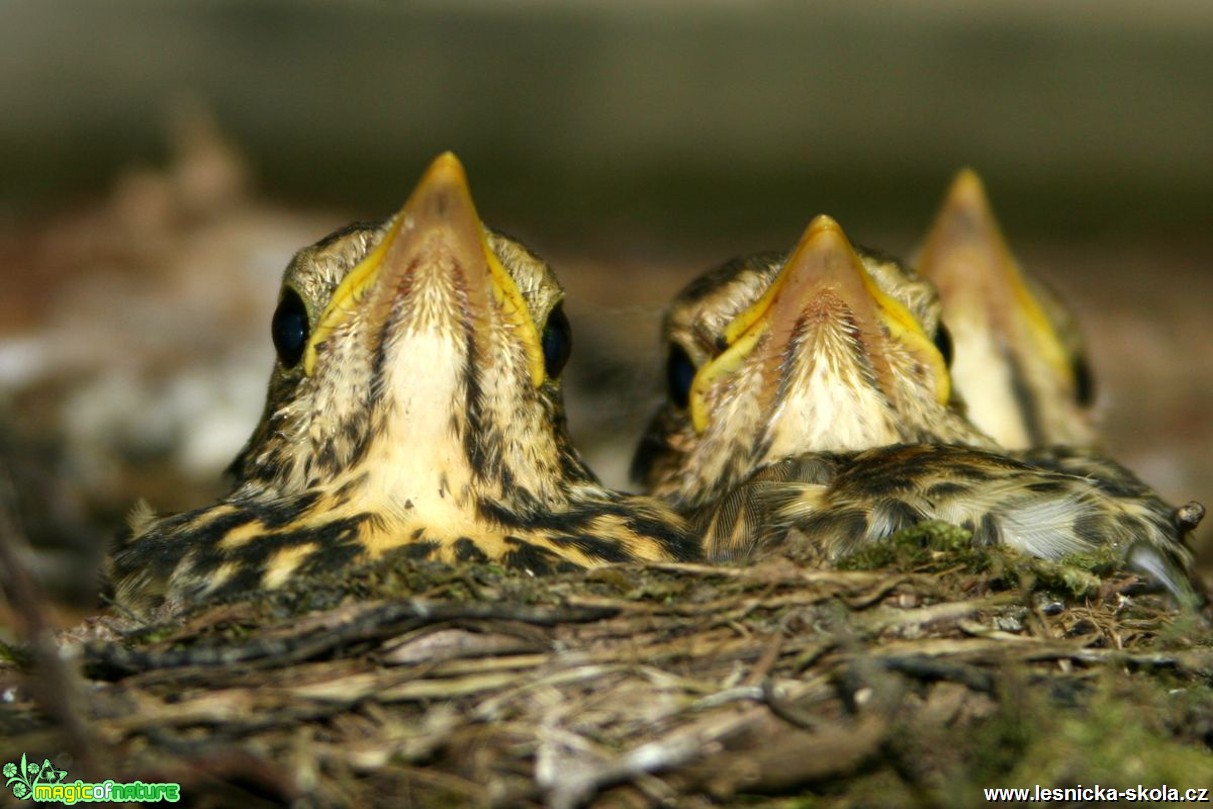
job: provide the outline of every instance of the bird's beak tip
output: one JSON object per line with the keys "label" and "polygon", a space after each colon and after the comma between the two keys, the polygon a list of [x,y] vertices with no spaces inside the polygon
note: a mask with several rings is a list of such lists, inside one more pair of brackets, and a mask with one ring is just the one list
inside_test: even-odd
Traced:
{"label": "bird's beak tip", "polygon": [[970,216],[977,214],[984,219],[992,219],[991,208],[983,181],[973,168],[965,167],[958,172],[947,193],[943,207],[943,212],[969,212]]}
{"label": "bird's beak tip", "polygon": [[468,183],[466,172],[462,164],[453,152],[448,151],[438,156],[428,167],[400,211],[400,217],[406,229],[423,220],[446,218],[460,209],[476,218],[475,208]]}
{"label": "bird's beak tip", "polygon": [[839,269],[863,267],[845,233],[836,220],[824,214],[814,218],[807,227],[800,241],[789,256],[784,273],[790,276],[794,275],[800,278],[833,276]]}
{"label": "bird's beak tip", "polygon": [[837,221],[828,215],[820,214],[813,218],[807,227],[801,239],[800,246],[809,244],[841,239],[845,241],[845,235]]}

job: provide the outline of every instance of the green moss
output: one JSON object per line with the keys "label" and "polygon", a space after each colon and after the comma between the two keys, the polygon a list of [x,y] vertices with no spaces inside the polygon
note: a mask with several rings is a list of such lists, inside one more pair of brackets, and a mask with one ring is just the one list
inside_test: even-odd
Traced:
{"label": "green moss", "polygon": [[11,663],[19,667],[23,667],[27,664],[29,659],[28,654],[24,649],[16,645],[12,645],[0,640],[0,662]]}
{"label": "green moss", "polygon": [[[1213,756],[1201,741],[1187,737],[1190,727],[1207,734],[1213,731],[1213,690],[1204,687],[1172,689],[1159,679],[1103,673],[1094,681],[1081,677],[1042,678],[1028,669],[1013,668],[1003,671],[994,692],[989,697],[966,691],[963,708],[944,720],[920,708],[904,711],[892,730],[881,756],[853,777],[822,786],[818,791],[774,804],[783,807],[966,807],[984,803],[984,787],[1013,788],[1099,786],[1123,789],[1167,785],[1181,789],[1206,786],[1213,777]],[[929,689],[920,695],[928,706],[934,699]],[[981,704],[991,707],[983,716]]]}
{"label": "green moss", "polygon": [[1102,580],[1085,565],[1068,561],[1058,562],[1022,555],[1018,567],[1022,572],[1027,589],[1034,589],[1042,588],[1057,591],[1072,598],[1082,598],[1095,595],[1101,588]]}
{"label": "green moss", "polygon": [[1159,649],[1171,650],[1178,649],[1213,649],[1213,625],[1200,614],[1190,611],[1179,611],[1169,616],[1168,621],[1161,627],[1155,639],[1155,643]]}
{"label": "green moss", "polygon": [[[940,554],[964,554],[972,549],[970,532],[953,524],[937,521],[926,521],[899,532],[884,541],[871,544],[837,562],[837,568],[853,570],[871,570],[890,567],[901,570],[932,569],[939,567],[941,563]],[[943,563],[949,565],[955,564],[956,560],[950,559]]]}
{"label": "green moss", "polygon": [[948,523],[929,521],[900,532],[883,542],[871,545],[840,561],[837,566],[842,569],[861,570],[891,569],[908,572],[939,573],[951,571],[980,576],[986,587],[992,589],[1019,589],[1027,593],[1043,590],[1057,593],[1060,597],[1072,600],[1096,597],[1104,582],[1099,573],[1113,570],[1117,557],[1112,549],[1104,549],[1088,554],[1072,554],[1060,560],[1041,559],[1005,546],[977,546],[972,543],[971,532]]}
{"label": "green moss", "polygon": [[1113,680],[1105,677],[1089,703],[1081,709],[1065,711],[1035,710],[1032,720],[1033,742],[1008,774],[1008,783],[1025,784],[1037,783],[1064,786],[1077,783],[1111,785],[1123,788],[1140,784],[1150,785],[1205,786],[1213,779],[1213,760],[1208,751],[1178,742],[1172,730],[1177,713],[1189,711],[1194,701],[1206,712],[1213,708],[1213,697],[1203,688],[1204,695],[1178,698],[1160,683],[1143,678]]}

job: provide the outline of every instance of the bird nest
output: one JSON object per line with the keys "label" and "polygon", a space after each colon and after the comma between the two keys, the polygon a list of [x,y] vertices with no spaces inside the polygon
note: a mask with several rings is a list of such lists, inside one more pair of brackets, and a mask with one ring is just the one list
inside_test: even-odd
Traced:
{"label": "bird nest", "polygon": [[155,627],[112,616],[93,620],[47,644],[8,648],[0,673],[0,762],[48,759],[76,779],[176,784],[191,805],[450,806],[819,806],[964,806],[981,802],[985,787],[1205,787],[1213,780],[1212,638],[1200,616],[1178,613],[1131,576],[1036,560],[1001,549],[972,549],[958,529],[929,524],[891,540],[878,557],[852,560],[851,569],[824,569],[809,558],[776,558],[745,567],[687,564],[622,565],[541,579],[491,566],[448,566],[395,559],[239,602],[214,604]]}

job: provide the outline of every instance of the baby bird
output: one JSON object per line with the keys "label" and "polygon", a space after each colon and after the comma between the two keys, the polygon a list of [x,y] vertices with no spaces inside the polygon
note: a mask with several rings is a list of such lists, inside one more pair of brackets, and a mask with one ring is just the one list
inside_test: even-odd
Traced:
{"label": "baby bird", "polygon": [[690,283],[675,299],[665,318],[664,333],[669,343],[668,398],[653,419],[633,461],[632,474],[646,489],[688,512],[715,501],[765,463],[806,452],[860,450],[897,443],[943,442],[993,448],[995,443],[966,420],[953,394],[947,368],[952,341],[940,321],[940,303],[933,287],[894,259],[864,248],[853,248],[837,223],[826,215],[815,218],[791,255],[763,254],[731,261]]}
{"label": "baby bird", "polygon": [[[1091,449],[1097,441],[1093,415],[1094,385],[1085,345],[1074,313],[1049,289],[1019,267],[1006,243],[979,176],[969,168],[958,173],[917,258],[917,269],[936,285],[954,342],[953,383],[968,404],[967,415],[972,422],[1009,450],[1010,456],[1030,464],[1088,478],[1113,497],[1134,498],[1151,492],[1131,471]],[[1176,523],[1182,533],[1194,528],[1203,510],[1195,503],[1176,511]]]}
{"label": "baby bird", "polygon": [[136,613],[282,585],[291,578],[376,558],[395,548],[411,558],[453,561],[491,561],[539,574],[631,560],[680,560],[700,555],[684,519],[657,500],[609,491],[598,483],[569,442],[559,380],[572,345],[560,287],[550,267],[517,243],[484,227],[477,216],[460,162],[449,152],[435,159],[402,209],[384,224],[354,224],[299,252],[287,268],[271,329],[277,355],[262,419],[232,467],[234,489],[216,505],[173,516],[136,515],[113,551],[107,570],[117,605]]}
{"label": "baby bird", "polygon": [[1182,590],[1191,555],[1180,540],[1200,514],[1190,510],[1184,519],[1143,485],[1135,490],[1010,458],[965,418],[953,399],[945,354],[913,310],[872,274],[873,258],[854,249],[833,219],[817,217],[781,268],[765,261],[734,262],[691,284],[676,300],[666,322],[675,357],[687,356],[686,367],[671,375],[671,394],[639,451],[635,468],[651,490],[698,518],[710,559],[742,559],[782,546],[792,529],[827,560],[835,560],[923,520],[943,520],[970,529],[977,544],[1002,543],[1046,559],[1105,549],[1150,560],[1167,584]]}
{"label": "baby bird", "polygon": [[969,420],[1006,448],[1016,450],[1057,445],[1090,446],[1097,440],[1092,416],[1095,388],[1076,318],[1054,293],[1020,268],[1006,244],[978,174],[967,168],[956,176],[915,263],[917,270],[937,287],[956,351],[951,370],[953,382],[968,405]]}

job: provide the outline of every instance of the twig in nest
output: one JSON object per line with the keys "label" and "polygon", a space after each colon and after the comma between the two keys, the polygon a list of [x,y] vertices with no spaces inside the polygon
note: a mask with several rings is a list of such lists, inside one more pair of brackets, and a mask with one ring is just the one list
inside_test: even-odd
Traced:
{"label": "twig in nest", "polygon": [[775,716],[796,727],[808,731],[816,731],[822,724],[820,720],[803,712],[777,694],[772,680],[768,679],[762,683],[762,695],[763,701]]}
{"label": "twig in nest", "polygon": [[910,676],[922,681],[944,680],[961,683],[972,690],[984,693],[993,691],[995,681],[992,674],[969,665],[947,662],[920,655],[908,655],[876,658],[877,663],[886,669]]}
{"label": "twig in nest", "polygon": [[351,610],[354,614],[337,626],[309,627],[303,632],[279,637],[258,637],[242,644],[223,639],[182,649],[144,651],[112,644],[87,644],[84,649],[85,659],[96,676],[115,679],[153,669],[192,667],[224,667],[261,661],[276,667],[318,658],[356,644],[380,641],[423,626],[457,620],[505,620],[544,626],[600,620],[615,615],[618,610],[608,607],[555,607],[494,603],[447,603],[412,599],[408,601],[361,605]]}
{"label": "twig in nest", "polygon": [[99,772],[94,752],[98,747],[83,718],[84,697],[79,680],[60,656],[47,615],[45,597],[22,557],[29,553],[29,546],[13,515],[12,485],[6,469],[0,468],[0,591],[9,601],[21,624],[21,633],[28,647],[35,675],[26,677],[27,686],[41,710],[65,731],[67,749],[86,772]]}

